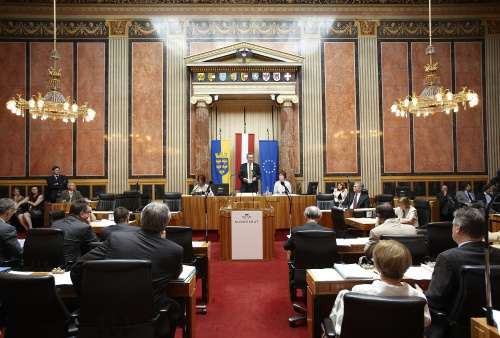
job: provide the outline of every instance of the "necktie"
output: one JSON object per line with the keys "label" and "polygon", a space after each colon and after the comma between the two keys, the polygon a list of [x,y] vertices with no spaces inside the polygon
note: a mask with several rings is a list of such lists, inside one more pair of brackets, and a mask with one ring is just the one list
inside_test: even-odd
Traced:
{"label": "necktie", "polygon": [[249,180],[252,180],[253,176],[252,178],[252,171],[251,164],[248,165]]}
{"label": "necktie", "polygon": [[357,207],[357,196],[359,195],[355,194],[355,196],[353,204],[353,209],[356,209]]}
{"label": "necktie", "polygon": [[468,199],[469,197],[469,202],[472,202],[473,200],[469,192],[467,190]]}

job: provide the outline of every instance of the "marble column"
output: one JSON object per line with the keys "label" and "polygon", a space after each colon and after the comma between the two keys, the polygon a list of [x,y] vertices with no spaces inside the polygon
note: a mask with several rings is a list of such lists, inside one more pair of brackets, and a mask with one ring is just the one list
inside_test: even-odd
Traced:
{"label": "marble column", "polygon": [[129,52],[128,29],[131,20],[123,19],[125,20],[107,20],[106,25],[110,28],[109,49],[109,88],[108,129],[107,133],[108,147],[108,193],[121,193],[128,189],[128,180],[129,170],[128,166],[129,156],[128,146],[129,138],[128,118],[129,104],[129,93],[128,89],[129,77]]}
{"label": "marble column", "polygon": [[487,166],[489,179],[495,177],[497,172],[500,168],[500,99],[499,95],[500,91],[500,65],[499,61],[500,57],[500,20],[485,20],[486,31],[485,46],[485,85],[486,89],[485,94],[486,119],[487,133],[486,137],[487,141]]}
{"label": "marble column", "polygon": [[370,196],[374,196],[382,192],[381,178],[380,129],[379,99],[378,84],[378,66],[377,45],[376,28],[379,22],[363,20],[365,21],[356,21],[359,28],[358,38],[359,90],[360,141],[361,178]]}
{"label": "marble column", "polygon": [[210,141],[209,128],[210,124],[209,113],[209,106],[212,102],[212,97],[208,95],[204,96],[198,96],[196,95],[191,97],[191,103],[196,105],[194,127],[195,133],[192,135],[191,140],[193,144],[194,151],[194,155],[192,159],[194,163],[194,169],[195,175],[202,174],[206,176],[210,174]]}
{"label": "marble column", "polygon": [[298,96],[294,95],[279,95],[275,101],[281,105],[279,106],[280,112],[280,131],[279,154],[279,170],[284,170],[287,174],[287,179],[290,183],[292,188],[292,192],[296,194],[295,187],[295,156],[294,151],[295,147],[294,138],[293,104],[298,103]]}

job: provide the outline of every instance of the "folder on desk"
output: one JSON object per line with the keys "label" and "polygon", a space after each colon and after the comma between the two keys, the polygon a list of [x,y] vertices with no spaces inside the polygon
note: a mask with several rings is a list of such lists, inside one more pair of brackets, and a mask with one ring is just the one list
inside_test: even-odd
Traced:
{"label": "folder on desk", "polygon": [[370,271],[364,269],[358,265],[356,264],[334,264],[334,268],[346,279],[373,279],[373,273],[370,269]]}
{"label": "folder on desk", "polygon": [[183,270],[179,276],[177,280],[187,281],[195,272],[196,270],[194,266],[183,265]]}

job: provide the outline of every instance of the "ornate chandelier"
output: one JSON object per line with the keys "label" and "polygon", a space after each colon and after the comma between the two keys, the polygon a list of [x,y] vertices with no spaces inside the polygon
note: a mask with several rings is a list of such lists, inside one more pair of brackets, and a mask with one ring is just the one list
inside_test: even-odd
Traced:
{"label": "ornate chandelier", "polygon": [[17,94],[17,99],[11,98],[6,104],[8,109],[16,115],[24,117],[24,110],[28,110],[34,120],[39,117],[42,121],[50,117],[54,121],[60,119],[67,123],[68,121],[75,122],[80,115],[83,120],[89,122],[95,117],[96,112],[87,105],[87,101],[83,106],[78,106],[69,96],[65,98],[59,91],[62,87],[63,82],[60,78],[62,72],[56,68],[56,63],[60,58],[60,54],[56,49],[56,0],[54,0],[54,49],[50,51],[49,56],[54,62],[54,66],[48,69],[50,78],[46,80],[46,85],[50,90],[43,98],[40,92],[37,96],[33,96],[28,100],[23,99],[21,94]]}
{"label": "ornate chandelier", "polygon": [[440,76],[434,73],[438,70],[438,63],[432,64],[432,57],[435,53],[436,49],[432,44],[431,9],[431,0],[429,0],[429,45],[426,49],[426,53],[429,57],[430,61],[425,68],[425,72],[429,74],[424,77],[423,83],[425,87],[420,96],[417,96],[414,91],[411,97],[407,96],[404,100],[399,99],[391,106],[391,112],[397,116],[408,117],[408,112],[417,116],[424,116],[433,115],[437,112],[446,112],[448,115],[451,111],[458,112],[459,108],[459,103],[461,103],[465,111],[467,102],[471,108],[478,104],[479,100],[478,95],[472,90],[463,87],[459,93],[454,94],[449,90],[439,86],[440,82]]}

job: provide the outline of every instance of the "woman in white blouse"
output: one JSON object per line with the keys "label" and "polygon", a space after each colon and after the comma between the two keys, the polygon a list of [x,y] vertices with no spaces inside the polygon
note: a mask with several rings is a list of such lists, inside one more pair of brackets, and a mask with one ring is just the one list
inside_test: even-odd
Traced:
{"label": "woman in white blouse", "polygon": [[340,206],[346,197],[348,193],[348,192],[343,183],[338,183],[337,187],[338,188],[334,189],[334,201],[336,206]]}
{"label": "woman in white blouse", "polygon": [[396,216],[400,221],[401,223],[410,224],[414,226],[414,227],[418,227],[419,223],[418,225],[417,211],[413,206],[412,208],[411,203],[408,197],[400,197],[398,201],[398,206],[395,211]]}
{"label": "woman in white blouse", "polygon": [[[205,183],[206,182],[206,178],[205,175],[198,175],[197,180],[199,181],[198,182],[194,187],[191,193],[191,195],[205,195],[207,191],[210,187],[210,185]],[[210,190],[208,194],[208,196],[212,196],[214,195],[212,191]]]}
{"label": "woman in white blouse", "polygon": [[279,180],[275,183],[274,187],[273,194],[277,195],[281,195],[286,193],[286,190],[288,190],[288,194],[292,194],[291,187],[291,186],[289,182],[285,180],[286,178],[286,172],[284,171],[280,171],[278,176]]}

